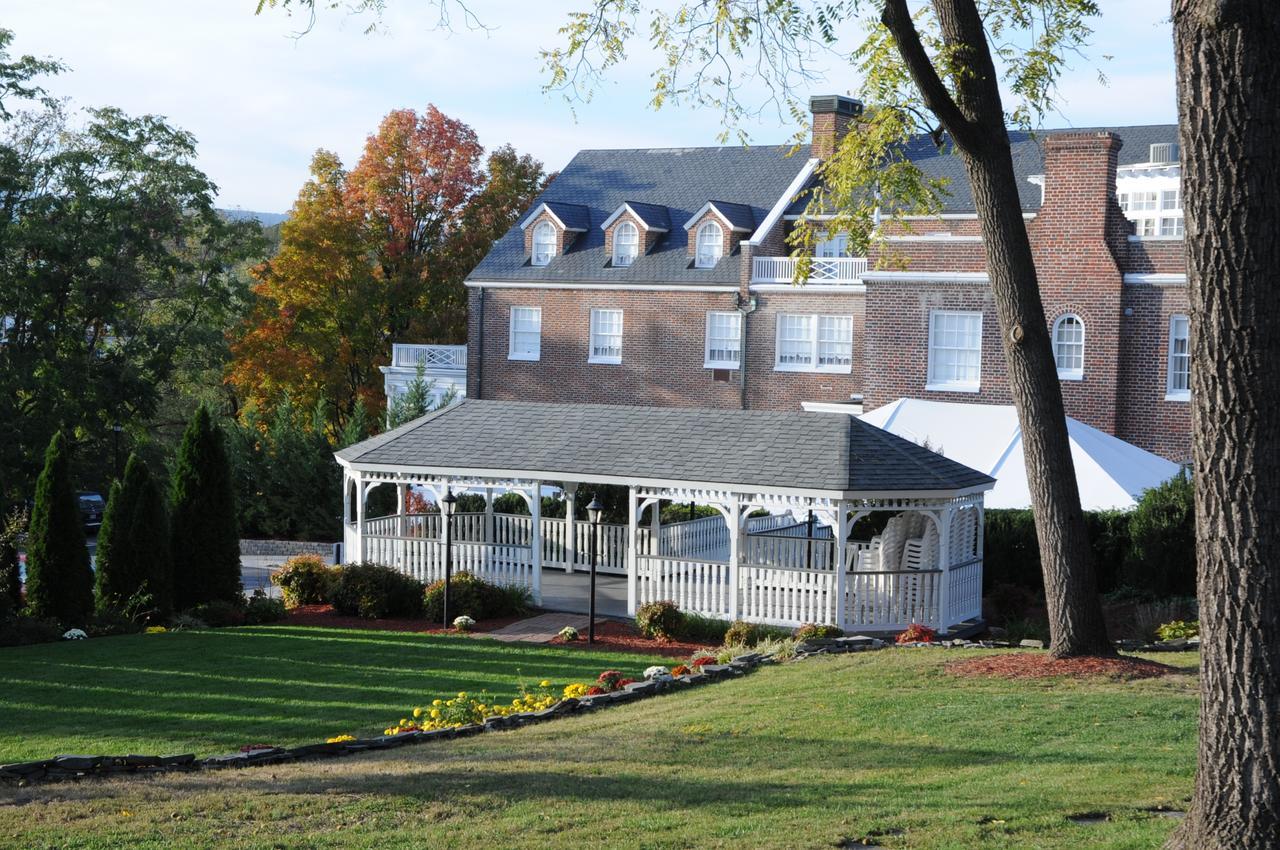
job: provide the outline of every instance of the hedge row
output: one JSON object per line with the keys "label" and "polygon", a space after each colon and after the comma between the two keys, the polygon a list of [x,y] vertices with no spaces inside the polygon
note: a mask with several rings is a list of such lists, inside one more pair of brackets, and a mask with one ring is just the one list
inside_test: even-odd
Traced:
{"label": "hedge row", "polygon": [[[1084,512],[1100,591],[1106,593],[1125,587],[1159,598],[1195,595],[1195,539],[1192,483],[1184,476],[1180,476],[1146,493],[1134,510]],[[984,533],[984,577],[987,590],[1002,585],[1019,585],[1040,594],[1043,590],[1040,554],[1031,510],[987,510]]]}

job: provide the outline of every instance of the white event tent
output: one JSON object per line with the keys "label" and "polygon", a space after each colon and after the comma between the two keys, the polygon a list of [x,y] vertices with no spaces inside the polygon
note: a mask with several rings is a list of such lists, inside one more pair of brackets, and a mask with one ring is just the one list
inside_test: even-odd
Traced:
{"label": "white event tent", "polygon": [[[985,500],[987,508],[1030,508],[1030,499],[1022,447],[1022,435],[1014,406],[954,403],[902,398],[860,416],[862,420],[917,443],[926,444],[950,459],[994,477],[998,481]],[[1084,510],[1124,509],[1133,507],[1143,492],[1179,474],[1179,465],[1069,417],[1066,422]]]}

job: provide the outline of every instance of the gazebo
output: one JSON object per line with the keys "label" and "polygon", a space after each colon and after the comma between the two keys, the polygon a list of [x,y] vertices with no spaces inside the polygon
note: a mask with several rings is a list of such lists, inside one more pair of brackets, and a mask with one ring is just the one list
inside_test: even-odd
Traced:
{"label": "gazebo", "polygon": [[[845,414],[562,404],[468,399],[338,452],[344,483],[344,561],[382,563],[426,582],[442,579],[445,547],[450,546],[456,568],[502,585],[523,585],[540,601],[543,570],[575,571],[587,564],[588,523],[574,518],[577,496],[603,484],[628,487],[628,523],[601,528],[601,569],[626,575],[628,613],[649,601],[666,600],[704,616],[788,626],[829,622],[847,630],[895,631],[917,622],[947,632],[977,622],[981,617],[983,494],[995,484],[993,478]],[[438,505],[446,492],[483,494],[485,510],[457,514],[445,524],[438,513],[405,510],[410,487],[424,489]],[[715,516],[663,524],[663,502],[711,506]],[[378,487],[395,488],[394,510],[377,518],[368,515],[369,495]],[[541,517],[544,489],[561,489],[568,504],[564,519]],[[515,492],[527,506],[528,515],[495,512],[495,497]],[[874,528],[865,539],[854,539],[854,526]]]}

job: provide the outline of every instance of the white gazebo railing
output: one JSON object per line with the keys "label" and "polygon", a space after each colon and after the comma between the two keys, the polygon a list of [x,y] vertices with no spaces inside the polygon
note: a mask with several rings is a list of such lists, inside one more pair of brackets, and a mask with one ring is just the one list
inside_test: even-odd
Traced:
{"label": "white gazebo railing", "polygon": [[[861,257],[844,257],[822,258],[816,257],[812,258],[807,283],[836,284],[855,284],[860,282],[863,274],[869,270],[868,258]],[[753,257],[752,283],[794,283],[798,262],[798,258],[788,257]]]}
{"label": "white gazebo railing", "polygon": [[[628,525],[606,524],[599,527],[599,571],[627,576],[627,606],[631,613],[647,602],[670,600],[683,610],[718,619],[750,621],[792,627],[805,623],[833,623],[848,631],[898,631],[916,622],[940,630],[980,619],[982,596],[982,495],[934,499],[889,498],[872,500],[810,501],[714,499],[708,491],[632,487]],[[540,600],[542,569],[549,567],[574,572],[589,565],[591,524],[584,520],[541,517],[537,483],[520,483],[533,516],[494,513],[490,494],[488,511],[455,514],[450,533],[435,513],[364,518],[361,506],[346,515],[348,559],[383,563],[426,583],[442,578],[446,537],[452,538],[454,568],[499,584],[525,586]],[[691,502],[717,505],[718,514],[677,523],[660,522],[662,504]],[[857,519],[877,512],[890,514],[880,533],[870,540],[853,540],[850,533]],[[491,487],[486,479],[473,479],[465,485],[472,491]],[[769,516],[743,516],[759,505],[773,510]],[[395,481],[401,502],[411,482]],[[367,492],[369,481],[355,482]],[[430,485],[443,492],[442,481]]]}

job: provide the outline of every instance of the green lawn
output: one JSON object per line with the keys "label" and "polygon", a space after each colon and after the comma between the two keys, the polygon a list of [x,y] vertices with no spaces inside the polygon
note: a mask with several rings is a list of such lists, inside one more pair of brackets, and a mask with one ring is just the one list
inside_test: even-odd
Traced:
{"label": "green lawn", "polygon": [[[917,649],[823,658],[765,669],[745,678],[538,726],[333,761],[131,781],[73,783],[0,790],[0,846],[100,848],[117,847],[418,847],[491,848],[616,847],[833,848],[878,832],[883,847],[939,850],[985,848],[1158,848],[1176,822],[1142,810],[1159,804],[1181,805],[1192,788],[1196,707],[1193,655],[1160,657],[1186,668],[1187,674],[1134,683],[973,681],[949,678],[941,664],[973,653]],[[1094,826],[1071,823],[1068,815],[1104,810],[1112,819]],[[399,704],[394,695],[375,689],[382,704]]]}
{"label": "green lawn", "polygon": [[283,626],[262,626],[149,635],[135,635],[0,649],[0,763],[60,754],[195,753],[206,756],[253,743],[283,745],[316,742],[337,734],[379,734],[414,705],[462,690],[487,693],[508,701],[517,694],[520,680],[533,684],[546,677],[563,684],[614,666],[636,677],[647,665],[671,662],[645,656],[407,633]]}

